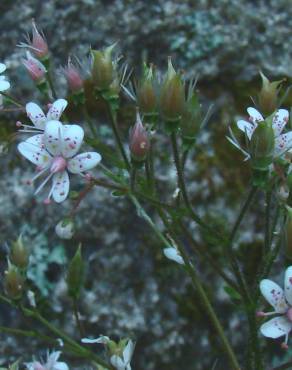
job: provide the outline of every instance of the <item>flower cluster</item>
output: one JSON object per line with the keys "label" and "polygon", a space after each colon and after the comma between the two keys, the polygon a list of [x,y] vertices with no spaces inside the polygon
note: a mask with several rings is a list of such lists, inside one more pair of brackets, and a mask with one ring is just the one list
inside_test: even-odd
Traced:
{"label": "flower cluster", "polygon": [[18,145],[19,152],[27,159],[36,165],[37,174],[28,182],[32,183],[41,176],[48,174],[35,191],[36,195],[43,189],[50,179],[52,179],[52,185],[48,196],[45,200],[46,204],[50,203],[51,197],[58,203],[63,202],[67,197],[69,192],[70,184],[68,171],[72,174],[79,174],[83,175],[87,171],[93,168],[100,162],[101,158],[100,154],[95,152],[86,152],[81,154],[77,154],[82,144],[84,136],[84,130],[78,125],[63,125],[59,119],[68,102],[63,99],[58,99],[50,108],[46,116],[35,103],[28,103],[26,107],[28,116],[31,120],[34,126],[19,124],[24,129],[20,132],[31,132],[38,131],[39,133],[25,140]]}

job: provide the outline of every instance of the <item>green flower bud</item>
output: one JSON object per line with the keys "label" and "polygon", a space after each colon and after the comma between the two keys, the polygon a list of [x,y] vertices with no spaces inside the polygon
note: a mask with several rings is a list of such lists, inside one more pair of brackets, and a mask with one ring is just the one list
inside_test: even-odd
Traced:
{"label": "green flower bud", "polygon": [[28,265],[29,261],[29,254],[28,250],[23,244],[21,234],[18,239],[14,242],[12,244],[10,256],[10,260],[12,264],[21,269],[26,269]]}
{"label": "green flower bud", "polygon": [[114,63],[112,59],[112,52],[116,44],[113,44],[102,51],[98,50],[91,50],[93,60],[92,69],[92,79],[96,86],[100,90],[108,90],[113,81],[115,77],[115,72]]}
{"label": "green flower bud", "polygon": [[174,123],[180,119],[185,107],[185,96],[184,85],[182,81],[181,77],[174,69],[171,62],[171,60],[169,57],[168,64],[168,69],[163,83],[161,89],[160,100],[160,104],[161,112],[165,120],[169,122],[173,121]]}
{"label": "green flower bud", "polygon": [[260,73],[262,80],[262,88],[259,94],[259,103],[260,111],[261,111],[266,115],[272,114],[278,107],[278,101],[279,85],[284,81],[282,80],[278,81],[270,82],[265,75],[261,72]]}
{"label": "green flower bud", "polygon": [[9,262],[8,270],[5,272],[4,283],[4,288],[8,296],[13,299],[20,299],[24,291],[25,278],[23,277],[17,267],[13,265]]}
{"label": "green flower bud", "polygon": [[75,254],[70,263],[68,268],[67,279],[68,293],[72,298],[77,299],[79,298],[81,290],[84,284],[85,272],[85,268],[81,253],[81,245],[79,245]]}
{"label": "green flower bud", "polygon": [[137,99],[138,105],[142,113],[146,115],[150,115],[157,114],[157,95],[155,90],[154,83],[155,77],[153,71],[153,65],[148,66],[144,64],[143,76],[137,87]]}
{"label": "green flower bud", "polygon": [[181,135],[185,143],[194,143],[197,134],[200,127],[200,124],[202,120],[201,108],[199,103],[197,94],[193,92],[187,101],[182,117],[180,124]]}
{"label": "green flower bud", "polygon": [[256,170],[266,170],[273,160],[274,146],[275,142],[274,131],[272,127],[272,123],[271,116],[264,121],[259,122],[252,136],[250,144],[251,146],[251,153],[252,167]]}

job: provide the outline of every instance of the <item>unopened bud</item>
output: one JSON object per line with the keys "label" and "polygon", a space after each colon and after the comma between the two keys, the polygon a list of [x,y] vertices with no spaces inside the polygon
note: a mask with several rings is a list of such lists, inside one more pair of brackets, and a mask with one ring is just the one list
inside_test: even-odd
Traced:
{"label": "unopened bud", "polygon": [[14,242],[12,244],[10,258],[10,262],[11,260],[12,264],[21,269],[26,269],[28,265],[29,261],[29,254],[28,249],[24,246],[23,241],[21,235],[20,235],[18,239]]}
{"label": "unopened bud", "polygon": [[200,124],[202,120],[201,109],[197,94],[193,91],[186,103],[185,108],[183,112],[181,121],[180,126],[181,133],[183,140],[190,143],[194,142],[197,134],[200,127]]}
{"label": "unopened bud", "polygon": [[75,229],[74,224],[71,218],[66,218],[62,220],[58,222],[58,223],[55,227],[55,231],[59,238],[68,240],[72,238],[74,234]]}
{"label": "unopened bud", "polygon": [[281,184],[277,190],[277,195],[280,201],[284,203],[286,203],[287,200],[289,196],[289,189],[287,185],[286,184],[282,184],[282,186]]}
{"label": "unopened bud", "polygon": [[143,76],[137,87],[137,101],[139,108],[143,114],[150,115],[157,113],[157,96],[154,85],[154,79],[155,79],[153,71],[153,67],[151,64],[149,68],[145,63],[144,67],[144,71]]}
{"label": "unopened bud", "polygon": [[265,75],[261,72],[260,73],[262,80],[262,88],[259,94],[259,107],[262,112],[266,115],[269,115],[273,113],[278,107],[278,101],[279,85],[284,81],[282,80],[278,81],[270,82]]}
{"label": "unopened bud", "polygon": [[83,88],[83,80],[80,74],[80,72],[78,68],[72,63],[71,58],[70,59],[69,57],[67,66],[62,69],[64,75],[67,81],[68,86],[70,90],[74,93],[80,92]]}
{"label": "unopened bud", "polygon": [[112,59],[112,52],[116,44],[113,44],[102,51],[98,50],[91,50],[91,54],[93,59],[92,70],[92,79],[96,86],[100,90],[108,90],[113,81],[115,77],[114,63]]}
{"label": "unopened bud", "polygon": [[40,61],[33,57],[29,51],[27,51],[26,56],[27,59],[23,59],[23,63],[33,81],[37,83],[41,83],[45,79],[46,69],[45,67]]}
{"label": "unopened bud", "polygon": [[251,141],[251,153],[252,165],[255,170],[266,170],[273,160],[274,146],[275,142],[274,131],[272,127],[271,116],[264,121],[259,122],[252,136]]}
{"label": "unopened bud", "polygon": [[22,296],[24,289],[25,280],[16,266],[12,265],[9,262],[9,266],[8,269],[5,273],[4,282],[4,287],[7,294],[10,298],[14,299],[18,299]]}
{"label": "unopened bud", "polygon": [[48,49],[48,45],[43,34],[38,31],[35,21],[33,19],[32,26],[32,38],[31,49],[33,53],[36,57],[40,59],[44,59],[48,57],[49,50]]}
{"label": "unopened bud", "polygon": [[68,293],[72,298],[78,299],[82,288],[84,283],[85,272],[85,268],[81,253],[81,246],[80,244],[76,252],[69,265],[67,277]]}
{"label": "unopened bud", "polygon": [[181,77],[174,69],[171,62],[171,60],[169,57],[168,64],[168,70],[161,89],[160,102],[161,111],[163,116],[166,121],[175,121],[179,120],[183,112],[185,103],[185,96],[184,85],[182,81]]}
{"label": "unopened bud", "polygon": [[149,150],[150,144],[150,143],[147,130],[143,126],[139,112],[137,110],[136,121],[136,122],[133,128],[131,129],[130,134],[129,146],[130,148],[131,156],[133,160],[139,162],[144,161],[146,157]]}

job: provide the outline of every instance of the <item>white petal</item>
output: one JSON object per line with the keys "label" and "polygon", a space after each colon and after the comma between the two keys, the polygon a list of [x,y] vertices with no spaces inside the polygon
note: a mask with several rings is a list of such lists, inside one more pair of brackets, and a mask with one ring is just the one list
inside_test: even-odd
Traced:
{"label": "white petal", "polygon": [[261,333],[265,336],[267,337],[276,339],[289,333],[292,327],[292,323],[290,323],[286,317],[282,316],[278,317],[276,317],[270,320],[263,324],[260,328]]}
{"label": "white petal", "polygon": [[2,63],[0,63],[0,73],[3,73],[6,69],[6,65]]}
{"label": "white petal", "polygon": [[285,274],[284,285],[285,291],[285,295],[286,299],[291,306],[292,304],[292,266],[289,266],[286,270]]}
{"label": "white petal", "polygon": [[99,153],[93,152],[86,152],[78,155],[74,157],[68,161],[68,170],[72,173],[83,173],[81,172],[87,171],[95,167],[101,160],[101,156]]}
{"label": "white petal", "polygon": [[91,344],[98,343],[105,344],[109,342],[110,340],[110,338],[106,336],[100,336],[100,337],[92,339],[88,338],[82,338],[81,341],[82,343]]}
{"label": "white petal", "polygon": [[57,155],[61,154],[62,150],[62,131],[63,127],[61,123],[57,121],[52,120],[52,121],[47,122],[45,129],[44,136],[44,141],[46,149],[53,155]]}
{"label": "white petal", "polygon": [[67,171],[63,171],[63,172],[56,173],[53,178],[53,198],[55,202],[60,203],[64,201],[67,197],[69,192],[70,183],[69,178]]}
{"label": "white petal", "polygon": [[62,137],[62,153],[65,158],[70,158],[74,156],[78,151],[79,150],[83,140],[84,136],[84,132],[82,128],[78,125],[65,125],[63,126]]}
{"label": "white petal", "polygon": [[288,121],[289,117],[289,113],[287,110],[283,109],[279,109],[274,115],[272,124],[274,131],[276,137],[279,136]]}
{"label": "white petal", "polygon": [[9,89],[10,87],[10,83],[6,80],[1,80],[0,83],[0,91],[4,91],[3,92]]}
{"label": "white petal", "polygon": [[264,297],[274,308],[277,313],[285,313],[288,308],[287,304],[286,304],[283,290],[279,285],[268,279],[263,279],[260,284],[260,288],[261,292]]}
{"label": "white petal", "polygon": [[282,134],[275,138],[275,142],[274,155],[276,157],[280,156],[292,148],[292,131],[289,131],[288,133]]}
{"label": "white petal", "polygon": [[254,124],[250,122],[244,120],[240,120],[236,122],[239,129],[247,134],[249,140],[250,140],[254,131],[257,126],[257,124]]}
{"label": "white petal", "polygon": [[181,257],[176,249],[177,248],[171,247],[167,248],[166,247],[163,251],[165,255],[168,259],[172,260],[180,264],[184,265],[184,262],[182,257]]}
{"label": "white petal", "polygon": [[248,110],[247,111],[249,115],[251,120],[253,123],[257,123],[263,121],[264,119],[260,112],[258,112],[255,108],[251,107],[250,107],[246,109]]}
{"label": "white petal", "polygon": [[111,356],[110,361],[113,366],[118,370],[125,370],[126,365],[124,363],[120,357],[116,355],[112,355],[114,356]]}
{"label": "white petal", "polygon": [[42,146],[41,142],[42,144],[43,135],[36,135],[19,144],[18,145],[18,149],[21,154],[27,159],[36,165],[41,167],[48,166],[52,157],[50,155]]}
{"label": "white petal", "polygon": [[47,114],[47,119],[50,120],[59,120],[68,103],[67,102],[65,99],[59,99],[55,101],[50,108]]}
{"label": "white petal", "polygon": [[134,350],[135,346],[134,342],[131,340],[129,340],[126,346],[123,351],[123,358],[125,363],[128,364],[131,360]]}
{"label": "white petal", "polygon": [[52,369],[53,370],[69,370],[69,369],[68,365],[64,362],[57,362]]}
{"label": "white petal", "polygon": [[36,127],[41,129],[45,129],[45,124],[47,120],[45,115],[41,108],[36,104],[32,102],[26,104],[26,109],[27,115],[32,122]]}

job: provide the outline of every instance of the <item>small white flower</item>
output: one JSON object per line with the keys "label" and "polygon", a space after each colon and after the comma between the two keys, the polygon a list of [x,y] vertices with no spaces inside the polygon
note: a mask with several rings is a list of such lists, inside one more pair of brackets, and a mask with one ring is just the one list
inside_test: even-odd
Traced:
{"label": "small white flower", "polygon": [[44,202],[49,204],[51,196],[57,204],[63,202],[67,197],[70,185],[68,172],[75,174],[81,174],[95,167],[101,160],[100,154],[93,152],[88,152],[77,155],[83,141],[84,133],[83,129],[77,125],[63,125],[58,121],[48,121],[44,133],[33,136],[19,144],[18,149],[22,155],[37,166],[37,173],[30,182],[31,183],[39,177],[48,172],[50,173],[36,190],[35,194],[39,193],[51,178],[53,183],[47,199]]}
{"label": "small white flower", "polygon": [[[289,119],[289,112],[284,109],[278,109],[273,116],[272,125],[274,131],[275,139],[274,157],[279,157],[287,151],[292,147],[292,131],[282,134],[282,132]],[[252,107],[248,107],[247,111],[249,115],[249,121],[243,120],[237,121],[237,125],[240,130],[246,133],[248,139],[251,140],[253,134],[259,122],[265,121],[262,114]],[[233,141],[229,139],[231,142]]]}
{"label": "small white flower", "polygon": [[87,344],[96,344],[94,343],[101,344],[107,344],[110,340],[110,338],[106,336],[101,335],[100,337],[91,339],[92,338],[82,338],[81,341],[82,343]]}
{"label": "small white flower", "polygon": [[60,221],[59,221],[55,228],[55,231],[59,238],[68,240],[72,238],[74,234],[74,224],[72,220],[70,219],[65,219]]}
{"label": "small white flower", "polygon": [[[1,92],[3,92],[9,89],[10,87],[10,83],[7,81],[5,76],[4,75],[0,75],[0,107],[2,106],[3,102],[3,95],[2,97]],[[0,74],[4,72],[6,69],[6,65],[2,63],[0,63]]]}
{"label": "small white flower", "polygon": [[135,346],[135,344],[132,340],[128,340],[127,344],[124,349],[121,357],[117,355],[112,355],[110,359],[112,365],[118,370],[131,370],[131,367],[130,362],[132,358]]}
{"label": "small white flower", "polygon": [[17,124],[18,127],[22,128],[21,133],[39,132],[40,133],[44,131],[47,122],[54,120],[59,121],[61,116],[63,112],[67,106],[68,102],[64,99],[58,99],[51,105],[46,115],[41,108],[34,102],[30,102],[26,104],[26,112],[28,117],[34,125],[25,125],[18,121]]}
{"label": "small white flower", "polygon": [[178,250],[174,247],[168,247],[163,250],[164,254],[167,258],[176,262],[182,265],[184,265],[184,261]]}
{"label": "small white flower", "polygon": [[50,354],[48,352],[47,356],[47,359],[45,363],[42,363],[38,361],[34,361],[30,363],[25,364],[28,370],[69,370],[69,369],[68,365],[64,362],[59,362],[58,360],[61,354],[61,352],[59,351],[55,351]]}
{"label": "small white flower", "polygon": [[287,348],[288,338],[290,332],[292,328],[292,265],[286,269],[284,281],[284,290],[277,284],[270,280],[265,279],[260,282],[260,289],[262,294],[267,301],[274,309],[274,311],[266,313],[264,312],[258,312],[257,315],[261,317],[277,314],[281,315],[274,318],[264,323],[260,328],[261,333],[265,336],[271,338],[275,339],[285,335],[285,340],[283,344],[282,342],[282,347],[286,349]]}

